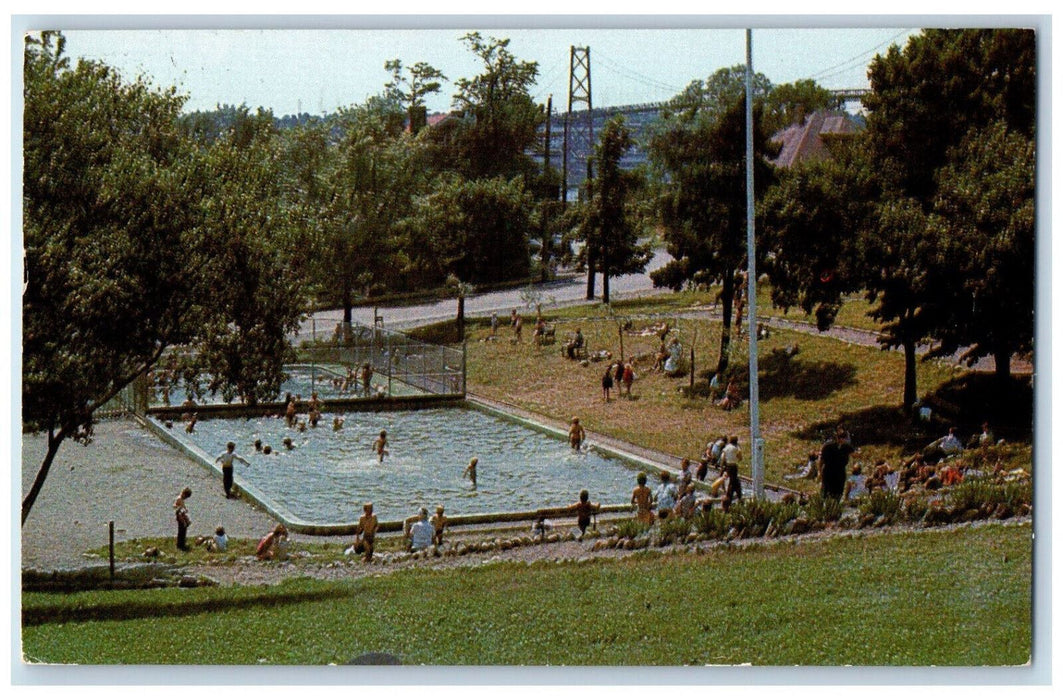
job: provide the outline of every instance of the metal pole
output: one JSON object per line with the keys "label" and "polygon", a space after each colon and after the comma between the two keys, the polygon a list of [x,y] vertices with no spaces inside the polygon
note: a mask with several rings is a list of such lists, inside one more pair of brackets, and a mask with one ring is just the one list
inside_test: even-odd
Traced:
{"label": "metal pole", "polygon": [[114,534],[115,530],[114,525],[114,521],[109,521],[109,567],[110,579],[113,581],[115,574],[115,562],[114,539]]}
{"label": "metal pole", "polygon": [[755,497],[759,499],[764,498],[763,449],[759,421],[759,394],[756,319],[756,282],[754,204],[754,170],[752,83],[752,30],[746,29],[746,64],[745,81],[746,103],[746,139],[747,261],[747,276],[749,361],[750,421],[753,484]]}

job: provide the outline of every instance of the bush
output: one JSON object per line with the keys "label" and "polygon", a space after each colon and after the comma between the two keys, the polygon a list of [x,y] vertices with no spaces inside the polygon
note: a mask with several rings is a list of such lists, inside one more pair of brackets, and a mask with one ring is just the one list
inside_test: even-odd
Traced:
{"label": "bush", "polygon": [[993,510],[1002,504],[1014,511],[1022,504],[1032,502],[1032,485],[1028,482],[1015,482],[999,484],[985,478],[979,479],[967,479],[956,485],[950,492],[948,498],[950,505],[961,512],[971,509],[982,510]]}
{"label": "bush", "polygon": [[860,499],[858,508],[861,515],[879,517],[884,516],[889,523],[894,523],[901,519],[903,512],[903,504],[899,495],[892,491],[876,489]]}
{"label": "bush", "polygon": [[750,536],[762,536],[773,522],[778,526],[794,518],[799,514],[800,510],[796,504],[777,502],[759,499],[742,499],[732,505],[728,514],[731,526],[742,532],[744,528]]}
{"label": "bush", "polygon": [[704,511],[695,518],[694,523],[695,528],[701,533],[711,538],[717,539],[725,536],[729,529],[729,524],[730,520],[729,516],[720,509],[713,509],[708,511]]}
{"label": "bush", "polygon": [[618,523],[616,535],[620,538],[626,538],[633,539],[642,536],[650,529],[651,525],[640,521],[636,519],[631,519]]}
{"label": "bush", "polygon": [[818,493],[811,496],[805,506],[805,512],[812,521],[829,522],[837,521],[840,518],[843,508],[841,501],[837,499],[823,497],[823,495]]}
{"label": "bush", "polygon": [[688,535],[691,529],[691,522],[684,518],[674,517],[676,518],[668,518],[660,522],[659,536],[661,544],[667,544],[671,542],[680,540]]}

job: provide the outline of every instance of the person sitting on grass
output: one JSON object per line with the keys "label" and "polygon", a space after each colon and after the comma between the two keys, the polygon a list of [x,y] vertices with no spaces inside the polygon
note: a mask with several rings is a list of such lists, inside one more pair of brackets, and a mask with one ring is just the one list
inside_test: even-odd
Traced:
{"label": "person sitting on grass", "polygon": [[288,535],[286,528],[282,523],[278,523],[268,534],[261,539],[257,546],[255,555],[257,559],[262,560],[284,559],[286,554],[286,546]]}
{"label": "person sitting on grass", "polygon": [[207,542],[207,549],[211,552],[225,552],[227,549],[228,538],[225,531],[224,527],[218,526],[215,532],[215,536]]}
{"label": "person sitting on grass", "polygon": [[592,514],[597,512],[600,508],[600,503],[593,503],[589,501],[589,494],[588,490],[582,489],[579,495],[579,500],[569,508],[577,515],[577,526],[580,532],[579,539],[583,538],[590,523]]}
{"label": "person sitting on grass", "polygon": [[957,435],[955,427],[950,427],[947,434],[929,444],[923,451],[923,457],[928,464],[935,464],[948,458],[956,456],[962,452],[963,446]]}
{"label": "person sitting on grass", "polygon": [[818,477],[818,459],[819,455],[815,452],[810,452],[806,463],[798,466],[794,473],[784,475],[784,479],[788,480],[807,479],[814,479]]}
{"label": "person sitting on grass", "polygon": [[585,342],[580,328],[577,328],[574,336],[570,342],[566,345],[566,353],[569,359],[576,359],[577,351],[583,347]]}
{"label": "person sitting on grass", "polygon": [[862,468],[860,464],[854,464],[850,475],[847,479],[844,487],[843,496],[843,500],[847,501],[853,501],[862,496],[867,494],[866,481],[866,477],[862,472]]}
{"label": "person sitting on grass", "polygon": [[716,405],[724,410],[729,411],[738,408],[741,403],[741,397],[737,383],[733,378],[728,381],[725,393],[722,399],[718,400]]}
{"label": "person sitting on grass", "polygon": [[429,549],[432,545],[435,532],[433,527],[429,521],[427,508],[421,506],[417,515],[407,519],[404,523],[404,535],[407,540],[408,551],[417,552]]}

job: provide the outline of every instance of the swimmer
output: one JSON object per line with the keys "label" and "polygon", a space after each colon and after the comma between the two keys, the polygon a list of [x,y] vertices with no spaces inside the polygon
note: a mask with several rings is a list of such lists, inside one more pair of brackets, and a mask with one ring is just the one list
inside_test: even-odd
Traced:
{"label": "swimmer", "polygon": [[374,441],[372,449],[378,454],[380,463],[382,462],[385,456],[389,455],[389,451],[387,448],[388,443],[386,430],[381,430],[378,438]]}
{"label": "swimmer", "polygon": [[272,454],[272,449],[270,445],[267,444],[263,446],[263,454],[268,455]]}
{"label": "swimmer", "polygon": [[191,433],[195,432],[195,426],[197,422],[198,418],[198,414],[193,413],[190,419],[185,428],[187,433]]}
{"label": "swimmer", "polygon": [[286,408],[285,419],[288,427],[294,427],[297,413],[296,406],[294,398],[289,400]]}
{"label": "swimmer", "polygon": [[290,437],[285,437],[282,442],[284,446],[287,450],[293,450],[294,446],[292,441]]}
{"label": "swimmer", "polygon": [[297,431],[300,432],[305,432],[306,430],[306,421],[299,421],[297,425]]}
{"label": "swimmer", "polygon": [[254,443],[254,446],[255,452],[261,453],[263,449],[263,445],[261,440],[260,439],[256,439]]}
{"label": "swimmer", "polygon": [[470,462],[463,472],[462,477],[468,475],[474,488],[476,487],[477,481],[477,472],[478,458],[475,457],[470,460]]}
{"label": "swimmer", "polygon": [[579,451],[586,437],[585,431],[581,424],[578,417],[573,417],[571,425],[568,433],[571,446],[573,450]]}
{"label": "swimmer", "polygon": [[340,416],[335,416],[333,423],[333,431],[339,431],[343,426],[344,422],[344,418]]}

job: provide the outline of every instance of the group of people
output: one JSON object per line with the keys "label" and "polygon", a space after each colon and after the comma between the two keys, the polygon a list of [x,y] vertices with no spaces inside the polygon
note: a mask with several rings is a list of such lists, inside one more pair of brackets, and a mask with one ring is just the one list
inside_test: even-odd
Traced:
{"label": "group of people", "polygon": [[618,396],[627,396],[631,399],[631,388],[637,376],[631,362],[616,362],[610,364],[606,369],[601,380],[604,401],[608,403],[611,399],[611,390],[616,386]]}
{"label": "group of people", "polygon": [[[279,523],[260,540],[256,548],[255,555],[258,560],[287,559],[288,532],[283,523]],[[176,546],[178,550],[186,552],[191,550],[188,540],[188,529],[192,522],[189,511],[188,501],[192,495],[192,489],[185,486],[175,500],[173,507],[177,527]],[[224,526],[218,525],[212,538],[196,538],[197,545],[201,543],[211,553],[223,553],[228,550],[229,538]],[[227,451],[224,455],[233,455],[233,443],[229,443]]]}

